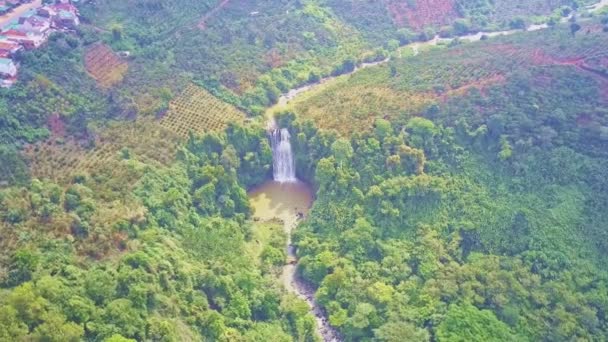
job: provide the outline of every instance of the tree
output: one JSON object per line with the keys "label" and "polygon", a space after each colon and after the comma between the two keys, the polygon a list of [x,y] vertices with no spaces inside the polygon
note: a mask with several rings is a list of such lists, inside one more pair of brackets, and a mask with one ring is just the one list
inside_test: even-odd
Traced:
{"label": "tree", "polygon": [[9,283],[13,286],[23,283],[23,282],[31,280],[33,274],[36,270],[39,264],[39,260],[40,258],[38,254],[30,250],[26,249],[18,249],[11,258],[11,262],[9,272]]}
{"label": "tree", "polygon": [[515,341],[516,339],[506,324],[498,320],[492,311],[485,310],[480,310],[469,304],[457,305],[452,303],[444,319],[438,327],[436,335],[438,341],[465,342]]}
{"label": "tree", "polygon": [[0,341],[20,341],[25,339],[25,337],[28,333],[28,327],[23,321],[19,319],[17,311],[12,306],[6,305],[0,305]]}
{"label": "tree", "polygon": [[317,166],[316,171],[315,179],[320,186],[326,186],[330,184],[335,180],[336,174],[335,162],[333,158],[324,158],[319,161]]}
{"label": "tree", "polygon": [[527,28],[527,24],[525,18],[524,18],[520,16],[513,18],[509,23],[510,28],[513,29],[521,29],[523,30]]}
{"label": "tree", "polygon": [[411,135],[410,139],[415,147],[422,147],[426,149],[430,145],[432,138],[439,132],[433,122],[425,118],[421,117],[414,117],[407,122],[406,129]]}
{"label": "tree", "polygon": [[111,27],[112,37],[114,41],[118,41],[122,40],[123,36],[124,27],[120,24],[113,24]]}
{"label": "tree", "polygon": [[27,282],[14,289],[8,296],[6,303],[13,308],[14,308],[20,321],[22,321],[29,327],[34,326],[47,311],[49,306],[48,301],[36,293],[34,285],[30,282]]}
{"label": "tree", "polygon": [[278,342],[289,342],[293,340],[293,338],[282,330],[281,327],[273,324],[263,323],[258,323],[253,326],[244,336],[246,341],[257,342],[275,341]]}
{"label": "tree", "polygon": [[350,143],[347,139],[342,138],[335,141],[331,146],[331,150],[337,161],[339,165],[343,165],[348,164],[353,155],[354,151]]}
{"label": "tree", "polygon": [[393,134],[393,129],[391,124],[390,121],[383,119],[380,118],[375,120],[375,131],[376,135],[381,139],[379,140],[383,140],[387,137]]}
{"label": "tree", "polygon": [[405,45],[414,42],[417,38],[417,37],[416,33],[406,28],[402,28],[397,31],[397,38],[400,44],[401,45]]}
{"label": "tree", "polygon": [[348,57],[337,67],[333,69],[332,75],[335,76],[346,74],[353,72],[356,67],[356,59],[352,57]]}
{"label": "tree", "polygon": [[453,22],[454,33],[459,36],[469,33],[471,25],[470,21],[466,19],[458,19]]}
{"label": "tree", "polygon": [[146,323],[142,316],[142,312],[134,308],[130,300],[122,298],[113,301],[108,304],[103,315],[103,322],[106,324],[112,325],[116,331],[119,331],[126,336],[141,340],[145,337],[145,329]]}
{"label": "tree", "polygon": [[115,297],[117,282],[112,272],[101,269],[94,269],[88,272],[84,285],[86,294],[94,301],[98,304],[104,303],[110,301]]}
{"label": "tree", "polygon": [[574,22],[573,21],[570,25],[570,31],[573,37],[575,36],[577,32],[581,29],[581,27],[578,23]]}
{"label": "tree", "polygon": [[29,177],[27,166],[14,148],[0,144],[0,187],[2,183],[13,184],[20,184],[26,181]]}
{"label": "tree", "polygon": [[81,341],[84,334],[84,327],[72,322],[67,322],[64,316],[56,312],[50,312],[42,317],[43,323],[36,327],[32,334],[33,340],[36,341],[61,342],[76,342]]}
{"label": "tree", "polygon": [[176,327],[174,323],[170,321],[163,319],[159,317],[154,317],[148,320],[148,325],[147,340],[159,342],[168,342],[175,341],[179,340]]}
{"label": "tree", "polygon": [[430,340],[430,336],[427,330],[421,329],[410,323],[406,322],[389,322],[374,330],[374,335],[378,341],[387,342],[399,342],[403,341],[420,342],[426,342]]}
{"label": "tree", "polygon": [[503,135],[500,140],[501,148],[500,152],[499,153],[499,158],[504,161],[509,159],[512,155],[512,148],[510,143],[506,136]]}
{"label": "tree", "polygon": [[240,160],[237,153],[236,149],[231,145],[230,145],[226,147],[222,153],[221,158],[221,162],[225,169],[229,171],[231,170],[235,170],[236,171],[240,166]]}
{"label": "tree", "polygon": [[104,340],[104,342],[136,342],[136,340],[134,339],[130,339],[126,338],[119,334],[115,334],[110,337]]}

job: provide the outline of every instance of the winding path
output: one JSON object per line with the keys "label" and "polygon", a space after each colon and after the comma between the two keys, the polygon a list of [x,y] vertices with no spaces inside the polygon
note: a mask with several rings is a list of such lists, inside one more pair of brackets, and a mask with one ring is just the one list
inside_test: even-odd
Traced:
{"label": "winding path", "polygon": [[197,25],[199,29],[204,30],[206,29],[206,22],[212,17],[219,11],[228,4],[230,0],[221,0],[216,7],[212,9],[207,13],[199,20],[198,25]]}

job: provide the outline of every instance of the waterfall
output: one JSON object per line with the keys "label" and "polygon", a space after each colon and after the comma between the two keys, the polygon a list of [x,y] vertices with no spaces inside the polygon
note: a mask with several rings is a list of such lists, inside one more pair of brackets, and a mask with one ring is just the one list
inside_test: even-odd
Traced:
{"label": "waterfall", "polygon": [[295,162],[290,141],[290,134],[287,128],[283,128],[281,129],[274,129],[270,131],[270,137],[273,156],[273,177],[275,181],[282,183],[291,183],[297,181],[295,167]]}

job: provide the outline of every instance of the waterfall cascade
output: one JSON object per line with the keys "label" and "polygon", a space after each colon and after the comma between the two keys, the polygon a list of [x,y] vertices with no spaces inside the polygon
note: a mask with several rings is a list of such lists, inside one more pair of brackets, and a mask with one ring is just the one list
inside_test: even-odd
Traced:
{"label": "waterfall cascade", "polygon": [[280,129],[276,128],[270,131],[270,137],[273,156],[273,177],[275,181],[282,183],[291,183],[297,181],[296,174],[294,157],[290,141],[290,134],[287,128]]}

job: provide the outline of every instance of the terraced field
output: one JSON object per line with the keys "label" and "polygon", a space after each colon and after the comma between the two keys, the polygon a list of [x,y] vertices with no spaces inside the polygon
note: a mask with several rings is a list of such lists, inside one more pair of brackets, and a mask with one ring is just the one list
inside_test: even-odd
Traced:
{"label": "terraced field", "polygon": [[201,134],[206,132],[222,130],[231,122],[241,122],[245,119],[245,115],[234,107],[218,99],[202,88],[195,85],[189,85],[186,89],[169,104],[169,109],[167,114],[160,122],[163,127],[182,137],[187,137],[190,132],[197,134]]}
{"label": "terraced field", "polygon": [[128,63],[115,54],[110,47],[104,44],[95,44],[86,51],[85,58],[85,67],[91,76],[96,79],[100,87],[105,88],[109,88],[122,81],[128,69]]}
{"label": "terraced field", "polygon": [[[142,119],[129,123],[112,124],[102,129],[89,145],[94,147],[84,147],[82,142],[71,140],[64,140],[62,134],[55,134],[51,139],[28,147],[24,149],[33,177],[57,180],[66,180],[78,174],[93,174],[101,168],[117,165],[121,160],[133,158],[150,163],[168,165],[173,162],[178,142],[188,137],[190,132],[197,134],[224,129],[229,122],[242,122],[246,116],[234,107],[218,99],[199,86],[190,85],[170,103],[168,114],[159,121],[151,119]],[[54,131],[56,125],[49,124]]]}

